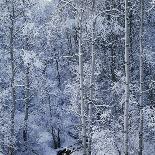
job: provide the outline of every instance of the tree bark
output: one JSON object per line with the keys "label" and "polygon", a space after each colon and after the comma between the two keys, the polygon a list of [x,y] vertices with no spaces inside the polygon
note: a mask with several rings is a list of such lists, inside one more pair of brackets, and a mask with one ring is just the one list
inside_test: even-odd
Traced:
{"label": "tree bark", "polygon": [[27,132],[28,120],[29,104],[30,100],[30,95],[29,88],[30,90],[29,76],[29,66],[30,68],[29,63],[27,67],[26,65],[26,72],[25,87],[25,112],[24,123],[23,138],[25,143],[27,143],[27,138],[28,140],[27,136]]}
{"label": "tree bark", "polygon": [[10,20],[11,24],[10,29],[10,52],[11,68],[11,92],[12,98],[11,113],[11,132],[10,130],[11,134],[10,144],[9,151],[9,155],[13,155],[14,153],[14,140],[13,140],[15,135],[14,126],[15,111],[16,107],[16,97],[15,82],[15,69],[14,54],[14,21],[15,17],[14,10],[14,6],[12,3],[12,11],[10,15]]}
{"label": "tree bark", "polygon": [[139,155],[142,155],[143,153],[143,24],[144,8],[144,1],[142,0],[140,2],[140,14],[141,18],[140,33],[140,96],[139,101],[140,115],[139,130]]}
{"label": "tree bark", "polygon": [[125,0],[125,76],[126,74],[125,80],[126,84],[125,89],[125,102],[124,117],[124,155],[128,155],[129,154],[128,151],[128,119],[129,115],[128,117],[129,109],[129,95],[130,97],[129,90],[129,27],[128,25],[129,21],[128,23],[129,17],[129,11],[128,0]]}
{"label": "tree bark", "polygon": [[51,102],[50,99],[51,101],[50,96],[48,93],[48,103],[49,107],[50,119],[50,129],[52,136],[54,149],[58,149],[57,148],[56,136],[54,127],[52,125],[52,119],[53,115],[52,117],[52,111],[53,111],[51,106]]}
{"label": "tree bark", "polygon": [[79,15],[79,40],[78,45],[79,43],[79,69],[80,85],[80,95],[81,111],[81,115],[82,131],[82,135],[83,151],[83,155],[86,155],[86,127],[85,112],[84,98],[83,85],[83,60],[82,45],[82,10],[80,10]]}
{"label": "tree bark", "polygon": [[[92,27],[92,36],[91,40],[92,38],[91,43],[91,71],[90,86],[90,100],[88,110],[88,155],[91,155],[91,151],[92,135],[91,136],[92,128],[92,109],[93,101],[94,83],[94,78],[95,62],[95,32],[96,18],[93,22]],[[94,16],[95,0],[93,0],[92,3],[92,12],[94,18]]]}

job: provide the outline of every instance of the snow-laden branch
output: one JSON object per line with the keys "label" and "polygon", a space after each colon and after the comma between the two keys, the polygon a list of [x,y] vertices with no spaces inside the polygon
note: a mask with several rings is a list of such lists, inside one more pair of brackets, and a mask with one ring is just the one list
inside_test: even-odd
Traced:
{"label": "snow-laden branch", "polygon": [[75,9],[75,10],[79,10],[79,9],[71,3],[74,1],[61,0],[63,1],[59,1],[61,2],[59,3],[64,2],[66,3],[62,6],[61,7],[58,11],[59,12],[60,11],[68,5],[69,5]]}
{"label": "snow-laden branch", "polygon": [[148,12],[152,11],[153,8],[154,10],[155,4],[155,0],[152,0],[151,5],[151,7],[146,11]]}

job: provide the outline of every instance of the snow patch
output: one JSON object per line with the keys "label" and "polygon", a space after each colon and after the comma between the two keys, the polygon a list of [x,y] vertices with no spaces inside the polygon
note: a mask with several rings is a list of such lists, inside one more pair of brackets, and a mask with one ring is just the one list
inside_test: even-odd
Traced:
{"label": "snow patch", "polygon": [[44,143],[48,141],[51,141],[51,136],[49,132],[43,132],[41,133],[40,133],[39,137],[39,141],[37,142],[41,143]]}

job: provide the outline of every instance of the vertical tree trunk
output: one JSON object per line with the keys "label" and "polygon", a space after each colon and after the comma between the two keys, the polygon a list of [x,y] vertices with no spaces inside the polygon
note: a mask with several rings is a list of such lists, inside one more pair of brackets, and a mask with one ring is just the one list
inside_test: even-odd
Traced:
{"label": "vertical tree trunk", "polygon": [[[56,63],[57,77],[58,83],[58,87],[62,93],[61,84],[61,78],[59,64],[59,55],[57,60],[56,58]],[[58,127],[57,132],[57,147],[60,148],[61,147],[61,143],[60,132],[60,127]],[[64,102],[62,98],[61,99],[61,106],[62,106]],[[61,115],[62,115],[60,110],[60,118],[58,119],[61,119]]]}
{"label": "vertical tree trunk", "polygon": [[[115,74],[116,66],[116,60],[115,62],[116,58],[116,54],[115,49],[116,49],[115,44],[112,44],[111,47],[111,78],[113,82],[116,82],[116,72]],[[111,41],[113,41],[117,39],[115,38],[113,33],[111,31],[111,36],[113,36]]]}
{"label": "vertical tree trunk", "polygon": [[86,127],[85,112],[84,98],[83,85],[83,60],[82,45],[82,10],[80,10],[79,15],[79,43],[78,41],[79,47],[79,68],[80,84],[80,94],[81,110],[81,115],[82,131],[82,135],[83,151],[83,155],[86,155]]}
{"label": "vertical tree trunk", "polygon": [[[48,96],[48,102],[47,100],[49,108],[50,120],[50,131],[52,135],[53,143],[54,150],[55,149],[60,148],[61,146],[60,130],[60,128],[57,128],[57,129],[52,126],[53,110],[51,104],[51,98],[49,93],[47,89],[46,91]],[[56,62],[57,76],[58,82],[58,86],[61,90],[61,80],[59,68],[59,62],[56,58]],[[43,71],[43,74],[46,75],[47,63]]]}
{"label": "vertical tree trunk", "polygon": [[54,149],[57,149],[57,145],[56,138],[55,130],[52,125],[52,116],[53,118],[52,114],[52,110],[53,112],[51,105],[51,101],[49,93],[48,96],[48,101],[50,116],[50,129],[52,136]]}
{"label": "vertical tree trunk", "polygon": [[56,67],[57,73],[58,85],[58,89],[59,87],[61,91],[61,80],[59,68],[59,61],[60,60],[56,59]]}
{"label": "vertical tree trunk", "polygon": [[62,147],[61,146],[60,131],[60,129],[58,127],[57,134],[57,140],[58,148]]}
{"label": "vertical tree trunk", "polygon": [[129,154],[128,151],[128,114],[129,108],[128,110],[129,106],[129,31],[128,22],[129,18],[128,17],[129,15],[128,0],[125,0],[125,72],[126,76],[125,80],[126,84],[125,91],[125,102],[124,117],[124,155],[128,155]]}
{"label": "vertical tree trunk", "polygon": [[[88,155],[91,155],[91,149],[92,135],[91,136],[92,129],[91,131],[92,127],[92,112],[93,96],[93,92],[94,88],[93,90],[94,84],[94,77],[95,61],[95,30],[96,20],[92,19],[95,21],[93,21],[92,30],[92,36],[91,40],[92,38],[91,45],[92,43],[91,48],[91,71],[90,86],[90,101],[88,111]],[[95,0],[93,0],[92,3],[92,12],[94,18],[94,14]]]}
{"label": "vertical tree trunk", "polygon": [[53,112],[51,105],[50,96],[48,93],[48,101],[50,116],[50,129],[52,136],[54,149],[60,148],[61,146],[60,131],[59,127],[58,129],[55,129],[52,125],[52,116],[53,118],[52,113],[53,113],[52,110]]}
{"label": "vertical tree trunk", "polygon": [[57,143],[55,130],[53,126],[52,129],[52,135],[54,148],[55,149],[59,148],[58,147]]}
{"label": "vertical tree trunk", "polygon": [[144,8],[144,1],[142,0],[140,2],[141,7],[140,5],[141,8],[140,13],[141,18],[140,33],[140,96],[139,100],[140,112],[139,133],[139,155],[142,155],[143,153],[143,20],[144,12],[143,14]]}
{"label": "vertical tree trunk", "polygon": [[25,113],[24,122],[23,137],[25,144],[27,143],[27,133],[28,119],[28,114],[29,110],[28,112],[29,108],[30,96],[29,88],[30,90],[29,77],[29,66],[30,68],[29,63],[27,67],[26,65],[26,75],[25,79],[26,77],[25,82]]}
{"label": "vertical tree trunk", "polygon": [[15,19],[14,11],[14,7],[12,3],[12,11],[10,15],[10,20],[11,24],[10,29],[10,52],[11,68],[11,92],[12,98],[11,113],[11,137],[9,151],[9,155],[13,155],[14,153],[14,135],[15,137],[14,128],[14,122],[15,124],[14,119],[15,115],[16,103],[16,98],[15,83],[15,69],[14,54],[14,44],[13,46],[14,42],[14,17]]}

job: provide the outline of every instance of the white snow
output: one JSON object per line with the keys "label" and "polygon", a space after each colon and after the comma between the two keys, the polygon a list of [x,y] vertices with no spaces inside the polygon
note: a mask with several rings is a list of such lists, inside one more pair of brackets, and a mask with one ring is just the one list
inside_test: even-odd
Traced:
{"label": "white snow", "polygon": [[49,132],[44,132],[40,133],[39,137],[39,141],[37,142],[41,143],[44,143],[48,141],[51,141],[51,134],[50,136]]}
{"label": "white snow", "polygon": [[42,146],[44,154],[45,155],[56,155],[56,151],[51,148],[46,144],[48,143],[43,143]]}

